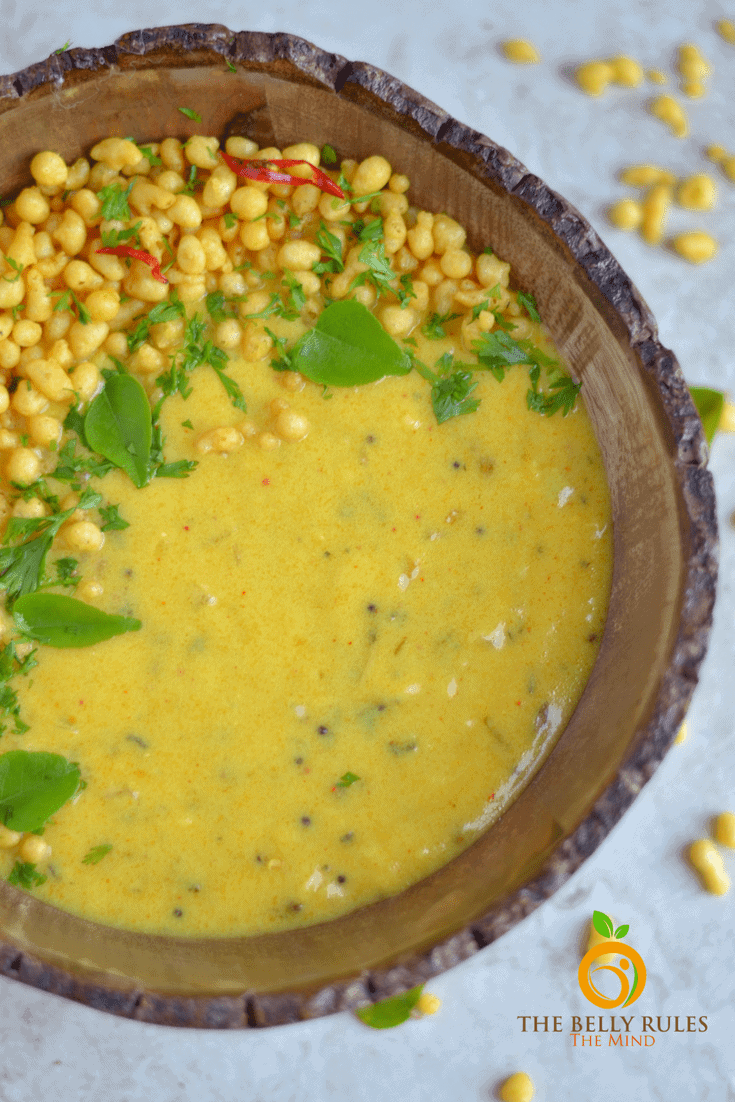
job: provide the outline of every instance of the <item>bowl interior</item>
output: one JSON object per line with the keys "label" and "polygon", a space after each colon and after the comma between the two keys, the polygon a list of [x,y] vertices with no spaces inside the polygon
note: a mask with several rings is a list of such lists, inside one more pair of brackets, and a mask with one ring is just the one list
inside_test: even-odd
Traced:
{"label": "bowl interior", "polygon": [[[395,966],[404,987],[468,954],[501,932],[553,891],[597,844],[647,777],[620,768],[645,747],[652,770],[683,716],[692,680],[661,701],[681,630],[683,602],[695,544],[681,457],[681,433],[644,354],[656,334],[640,298],[633,314],[613,304],[580,262],[580,251],[602,245],[587,226],[574,249],[525,195],[533,178],[490,142],[456,124],[453,132],[440,110],[373,69],[352,67],[338,95],[331,86],[344,63],[306,46],[296,61],[282,58],[243,57],[240,38],[230,47],[238,68],[232,73],[211,46],[185,48],[168,42],[75,69],[20,96],[0,99],[3,195],[28,183],[28,161],[39,149],[54,148],[71,161],[108,133],[154,141],[165,136],[243,133],[280,148],[299,139],[334,145],[339,155],[360,158],[378,150],[411,179],[411,195],[426,209],[448,212],[468,229],[469,243],[478,250],[490,243],[500,256],[511,261],[516,281],[536,295],[542,316],[578,380],[604,456],[614,507],[615,566],[609,617],[598,662],[574,716],[549,758],[497,823],[452,863],[408,890],[332,922],[288,933],[243,939],[187,940],[133,934],[84,922],[0,883],[0,931],[19,970],[44,986],[80,997],[79,980],[93,1004],[130,1014],[146,991],[169,997],[205,996],[214,1007],[218,998],[255,992],[264,1007],[269,993],[289,993],[274,1020],[337,1008],[340,1002],[313,1002],[313,995],[340,981],[374,972],[374,986],[358,985],[358,998],[370,998]],[[578,831],[612,781],[615,793],[606,825],[597,811],[585,843]],[[690,439],[699,431],[687,405],[684,419]],[[178,110],[182,105],[198,111],[203,121],[194,124]],[[18,950],[38,963],[20,968]],[[714,520],[705,510],[711,547]],[[268,1020],[267,1011],[256,1011],[255,1020]],[[67,992],[61,974],[72,978]]]}

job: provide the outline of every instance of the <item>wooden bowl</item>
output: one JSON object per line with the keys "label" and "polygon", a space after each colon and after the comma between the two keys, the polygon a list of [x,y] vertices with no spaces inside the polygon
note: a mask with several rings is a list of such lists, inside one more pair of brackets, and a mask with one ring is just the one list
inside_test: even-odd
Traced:
{"label": "wooden bowl", "polygon": [[[378,150],[411,179],[414,200],[430,210],[446,210],[466,227],[475,248],[491,241],[525,289],[532,290],[558,347],[582,386],[604,457],[613,504],[615,561],[609,617],[597,663],[573,718],[550,756],[498,822],[450,864],[402,893],[325,924],[274,935],[225,939],[167,938],[130,933],[77,919],[0,882],[0,973],[100,1009],[147,1022],[222,1028],[281,1024],[363,1005],[427,980],[488,945],[554,893],[598,846],[656,769],[676,733],[693,691],[709,635],[715,591],[717,542],[714,496],[702,429],[675,357],[658,343],[655,322],[640,295],[588,223],[575,209],[491,140],[464,126],[391,76],[364,63],[351,63],[288,34],[235,33],[213,24],[134,31],[103,50],[71,50],[0,80],[1,193],[8,194],[28,183],[31,155],[49,146],[73,160],[109,133],[152,141],[170,135],[243,133],[280,148],[301,138],[334,145],[339,154],[360,158]],[[178,106],[196,109],[203,122],[189,122]]]}

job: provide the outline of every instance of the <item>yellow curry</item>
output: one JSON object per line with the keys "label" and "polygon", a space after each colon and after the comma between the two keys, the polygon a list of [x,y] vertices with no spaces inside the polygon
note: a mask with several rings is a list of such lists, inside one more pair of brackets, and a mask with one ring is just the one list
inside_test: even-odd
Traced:
{"label": "yellow curry", "polygon": [[[321,160],[315,145],[261,151],[245,138],[228,139],[225,162],[214,138],[138,146],[115,139],[91,152],[97,163],[35,187],[47,205],[31,223],[21,192],[0,229],[6,258],[20,239],[35,249],[21,270],[26,304],[46,292],[47,317],[21,316],[40,331],[32,345],[13,342],[17,319],[0,342],[0,362],[19,357],[6,371],[6,490],[8,517],[59,523],[34,599],[57,591],[141,626],[82,648],[37,644],[32,672],[20,669],[31,647],[12,612],[21,590],[7,579],[6,639],[15,638],[18,729],[8,722],[0,753],[48,751],[78,764],[85,786],[51,815],[41,835],[0,826],[0,872],[55,905],[97,921],[149,932],[217,936],[279,930],[325,920],[400,890],[448,862],[495,819],[556,741],[584,689],[604,632],[612,562],[610,505],[602,460],[581,398],[561,369],[531,297],[511,289],[509,266],[489,251],[471,255],[457,222],[409,207],[408,182],[379,157],[340,164],[344,203],[316,186],[240,178],[231,161]],[[357,301],[381,321],[401,370],[361,385],[321,385],[304,338],[345,301]],[[107,471],[78,459],[96,456],[89,409],[120,372],[139,381],[153,409],[156,434],[143,486],[119,462]],[[85,224],[77,252],[64,251],[69,210]],[[127,253],[99,253],[105,240],[145,250],[160,268]],[[105,202],[127,191],[128,217],[103,218]],[[35,531],[6,532],[6,547],[21,552]],[[187,368],[193,347],[207,353]]]}

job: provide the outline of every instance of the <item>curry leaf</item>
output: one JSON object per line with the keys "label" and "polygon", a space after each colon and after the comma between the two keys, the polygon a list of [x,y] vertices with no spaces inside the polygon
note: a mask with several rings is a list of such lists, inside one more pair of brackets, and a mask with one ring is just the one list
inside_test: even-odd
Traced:
{"label": "curry leaf", "polygon": [[152,431],[150,406],[144,389],[140,383],[130,375],[112,375],[107,381],[103,390],[92,402],[85,417],[84,430],[90,448],[125,471],[137,487],[143,487],[149,480],[149,463]]}
{"label": "curry leaf", "polygon": [[423,988],[423,984],[415,987],[404,993],[390,997],[370,1006],[358,1009],[356,1013],[360,1020],[372,1028],[379,1029],[391,1028],[401,1024],[409,1018],[412,1011],[419,1001]]}
{"label": "curry leaf", "polygon": [[713,389],[700,387],[691,387],[690,392],[702,422],[707,443],[711,444],[720,422],[724,405],[724,393]]}
{"label": "curry leaf", "polygon": [[13,607],[13,616],[18,629],[29,637],[56,648],[66,648],[90,646],[127,632],[140,630],[141,622],[133,618],[108,614],[74,598],[64,595],[37,592],[18,598]]}
{"label": "curry leaf", "polygon": [[410,358],[385,331],[379,322],[365,306],[353,300],[344,300],[332,304],[323,311],[314,328],[302,336],[291,351],[291,367],[319,384],[346,387],[373,382],[388,375],[406,375],[411,369]]}
{"label": "curry leaf", "polygon": [[9,829],[24,832],[37,830],[76,793],[80,780],[79,766],[53,753],[15,750],[0,756],[0,821]]}

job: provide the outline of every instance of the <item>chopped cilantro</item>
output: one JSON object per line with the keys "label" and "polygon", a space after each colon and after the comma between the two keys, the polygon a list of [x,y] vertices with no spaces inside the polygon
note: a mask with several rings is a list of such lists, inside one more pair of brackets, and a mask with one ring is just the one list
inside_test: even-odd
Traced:
{"label": "chopped cilantro", "polygon": [[7,878],[7,882],[16,886],[21,887],[27,890],[41,885],[46,882],[47,878],[46,876],[37,872],[35,863],[21,862],[16,860],[12,870]]}
{"label": "chopped cilantro", "polygon": [[138,146],[143,157],[147,159],[152,167],[162,166],[162,162],[161,158],[154,154],[151,146]]}
{"label": "chopped cilantro", "polygon": [[194,110],[190,108],[186,107],[179,107],[178,110],[184,115],[191,120],[197,122],[201,122],[202,120],[200,115]]}
{"label": "chopped cilantro", "polygon": [[76,588],[80,580],[77,571],[79,565],[78,560],[68,557],[64,557],[56,560],[54,564],[57,574],[54,584],[57,584],[65,587]]}
{"label": "chopped cilantro", "polygon": [[101,526],[101,531],[120,531],[129,527],[129,522],[125,521],[119,514],[119,505],[110,504],[99,508],[99,512],[104,522]]}
{"label": "chopped cilantro", "polygon": [[431,395],[432,405],[438,424],[442,424],[449,419],[456,416],[473,412],[478,408],[480,401],[469,397],[476,388],[477,383],[473,382],[471,372],[459,371],[446,378],[438,380],[433,386]]}
{"label": "chopped cilantro", "polygon": [[422,326],[421,331],[428,339],[437,340],[444,338],[447,334],[443,326],[449,322],[461,316],[456,313],[449,312],[443,315],[436,313],[431,314],[427,323]]}
{"label": "chopped cilantro", "polygon": [[530,318],[535,322],[540,322],[541,320],[535,298],[530,292],[518,292],[517,297],[518,304],[525,308]]}
{"label": "chopped cilantro", "polygon": [[131,181],[126,190],[119,184],[113,184],[100,190],[96,195],[102,204],[101,216],[104,221],[111,220],[129,221],[133,218],[127,201],[135,181]]}
{"label": "chopped cilantro", "polygon": [[361,779],[360,777],[352,772],[348,771],[336,782],[336,787],[341,787],[345,788],[350,786]]}
{"label": "chopped cilantro", "polygon": [[342,258],[342,244],[339,238],[329,230],[322,220],[319,230],[315,236],[315,242],[326,256],[328,260],[321,260],[313,266],[313,270],[317,275],[326,272],[340,272],[344,270],[344,264]]}
{"label": "chopped cilantro", "polygon": [[224,220],[226,228],[229,229],[233,228],[238,222],[238,217],[233,211],[229,211],[224,214]]}
{"label": "chopped cilantro", "polygon": [[102,243],[104,247],[115,247],[120,244],[133,240],[139,249],[141,246],[139,232],[142,222],[138,221],[135,225],[127,229],[121,230],[117,230],[103,231],[101,235]]}
{"label": "chopped cilantro", "polygon": [[321,160],[324,165],[333,165],[337,163],[337,155],[334,149],[331,145],[326,144],[322,147],[321,154]]}
{"label": "chopped cilantro", "polygon": [[379,294],[393,291],[391,284],[396,277],[386,254],[383,242],[370,240],[364,246],[358,255],[359,262],[368,265],[368,270],[357,275],[353,281],[350,289],[371,282]]}
{"label": "chopped cilantro", "polygon": [[4,254],[2,254],[6,262],[13,270],[16,274],[13,277],[7,276],[2,277],[4,281],[11,283],[17,282],[24,269],[24,265],[19,263],[14,259]]}

